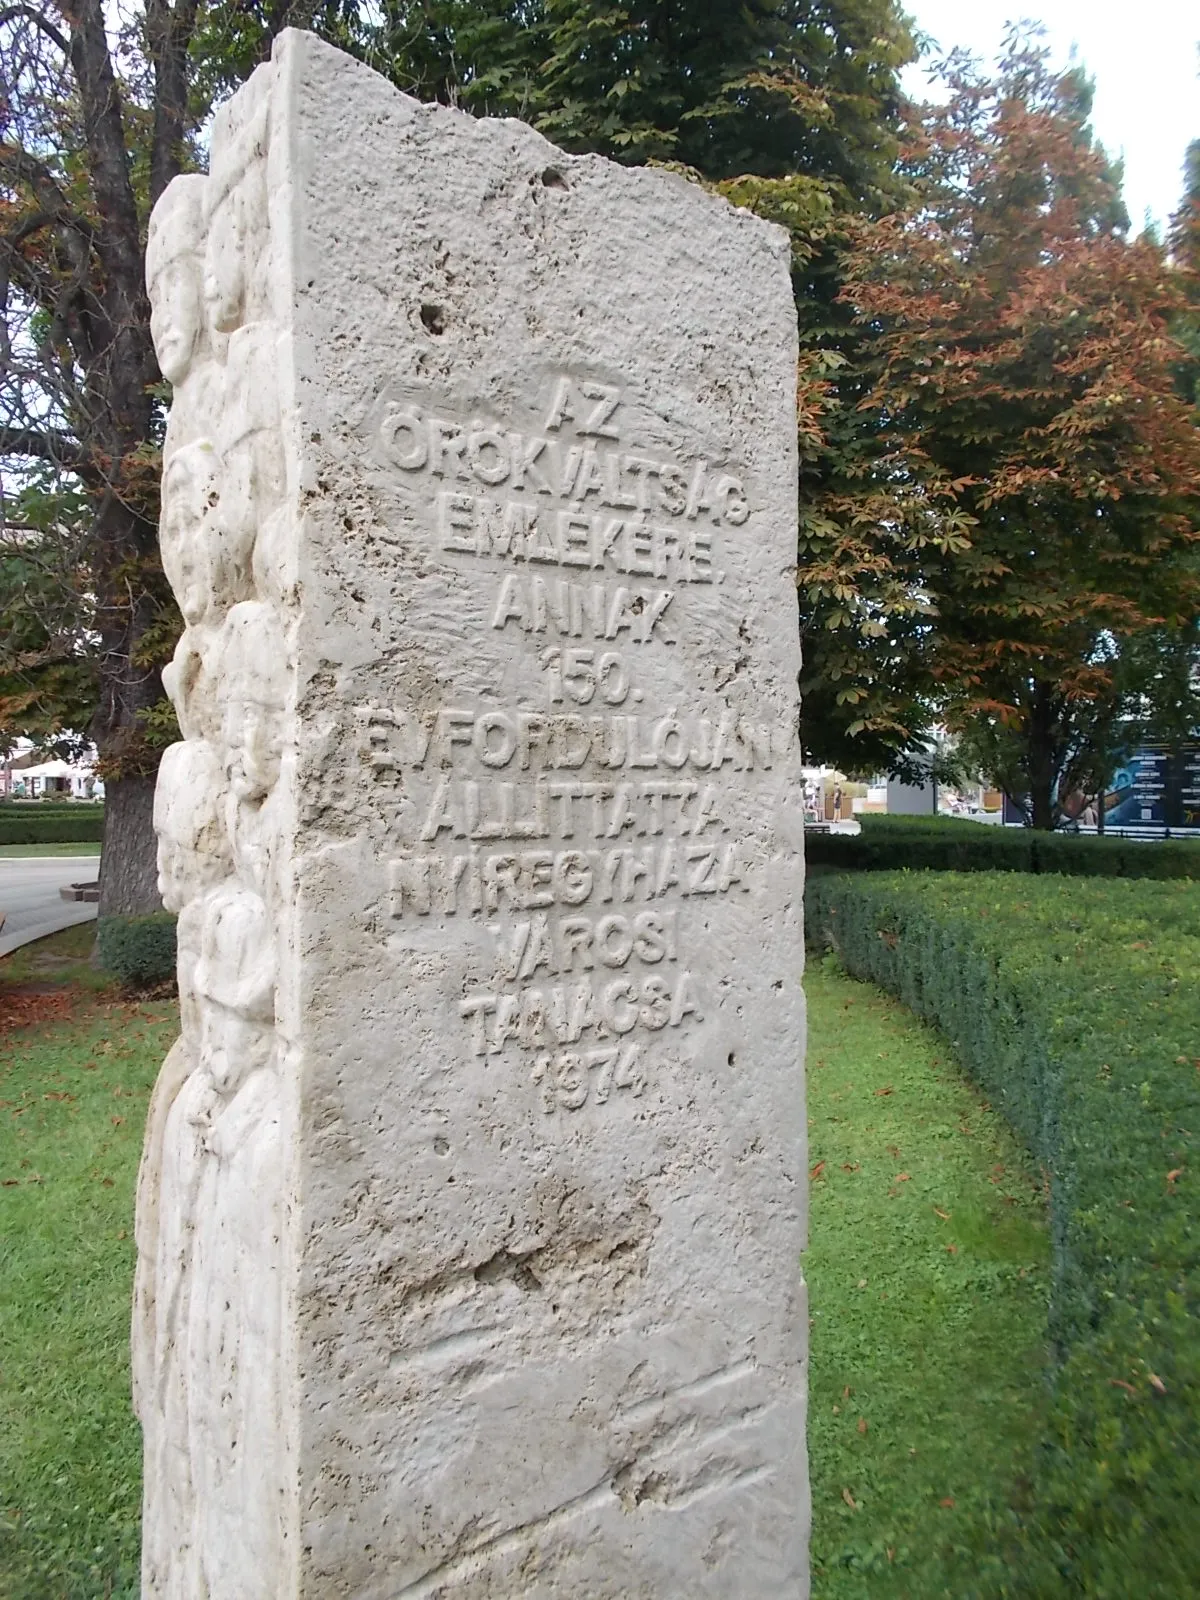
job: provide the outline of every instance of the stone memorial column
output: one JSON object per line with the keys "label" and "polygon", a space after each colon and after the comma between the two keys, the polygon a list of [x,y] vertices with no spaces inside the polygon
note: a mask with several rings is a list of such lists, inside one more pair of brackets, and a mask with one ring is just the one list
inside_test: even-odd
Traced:
{"label": "stone memorial column", "polygon": [[157,801],[162,893],[179,915],[182,1028],[152,1101],[139,1193],[134,1387],[147,1447],[143,1594],[189,1600],[796,1598],[807,1594],[802,936],[802,802],[797,725],[795,330],[786,235],[677,176],[564,155],[527,127],[419,104],[313,37],[291,31],[215,122],[209,176],[177,179],[155,209],[147,260],[158,352],[175,394],[165,449],[162,556],[188,626],[166,677],[185,739],[164,760]]}

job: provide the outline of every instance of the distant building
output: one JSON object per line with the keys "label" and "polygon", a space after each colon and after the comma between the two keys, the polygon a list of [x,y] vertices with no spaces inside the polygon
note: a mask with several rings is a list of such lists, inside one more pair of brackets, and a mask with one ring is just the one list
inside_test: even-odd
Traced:
{"label": "distant building", "polygon": [[23,799],[39,799],[51,795],[80,800],[99,800],[104,798],[104,784],[95,776],[94,759],[72,762],[56,759],[45,761],[31,745],[0,762],[0,798]]}

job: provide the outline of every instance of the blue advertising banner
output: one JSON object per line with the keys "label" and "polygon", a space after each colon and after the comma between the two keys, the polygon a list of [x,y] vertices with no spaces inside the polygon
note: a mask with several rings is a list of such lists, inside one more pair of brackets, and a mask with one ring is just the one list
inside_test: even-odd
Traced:
{"label": "blue advertising banner", "polygon": [[[1112,775],[1103,799],[1105,828],[1161,831],[1200,830],[1200,744],[1189,744],[1172,751],[1165,745],[1149,745],[1138,749]],[[1079,794],[1068,795],[1062,805],[1067,820],[1089,830],[1098,822],[1095,799]],[[1006,795],[1004,799],[1003,821],[1009,825],[1025,821],[1019,806]]]}
{"label": "blue advertising banner", "polygon": [[1186,746],[1181,756],[1180,787],[1180,827],[1200,829],[1200,745]]}
{"label": "blue advertising banner", "polygon": [[1127,763],[1114,774],[1104,798],[1105,825],[1117,827],[1128,826],[1170,826],[1168,777],[1169,753],[1165,747],[1145,747],[1134,754]]}

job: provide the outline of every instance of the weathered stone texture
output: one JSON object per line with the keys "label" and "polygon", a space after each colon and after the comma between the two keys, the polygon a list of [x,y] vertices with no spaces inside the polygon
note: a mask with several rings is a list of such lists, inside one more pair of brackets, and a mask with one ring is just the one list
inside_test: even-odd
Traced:
{"label": "weathered stone texture", "polygon": [[177,180],[157,212],[149,262],[160,357],[177,388],[165,467],[164,558],[189,625],[169,678],[186,741],[165,763],[158,806],[166,903],[179,908],[184,1031],[155,1094],[140,1190],[136,1373],[147,1446],[146,1595],[379,1600],[424,1597],[792,1597],[807,1594],[802,945],[802,833],[796,714],[794,323],[785,235],[674,176],[562,155],[528,128],[419,105],[309,35],[287,33],[214,130],[211,176]]}

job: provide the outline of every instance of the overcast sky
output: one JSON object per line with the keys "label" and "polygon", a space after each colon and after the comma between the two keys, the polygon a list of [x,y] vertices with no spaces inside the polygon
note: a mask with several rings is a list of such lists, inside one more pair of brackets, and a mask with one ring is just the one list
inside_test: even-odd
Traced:
{"label": "overcast sky", "polygon": [[[999,49],[1006,22],[1030,16],[1044,24],[1054,65],[1066,65],[1073,49],[1095,83],[1093,128],[1109,153],[1125,157],[1125,202],[1135,229],[1140,227],[1147,212],[1161,226],[1182,198],[1182,162],[1188,143],[1200,136],[1200,4],[1195,0],[1025,0],[1025,5],[1008,0],[905,0],[905,7],[919,29],[945,47],[964,46],[991,64]],[[908,68],[904,85],[913,96],[933,98],[924,68]]]}

